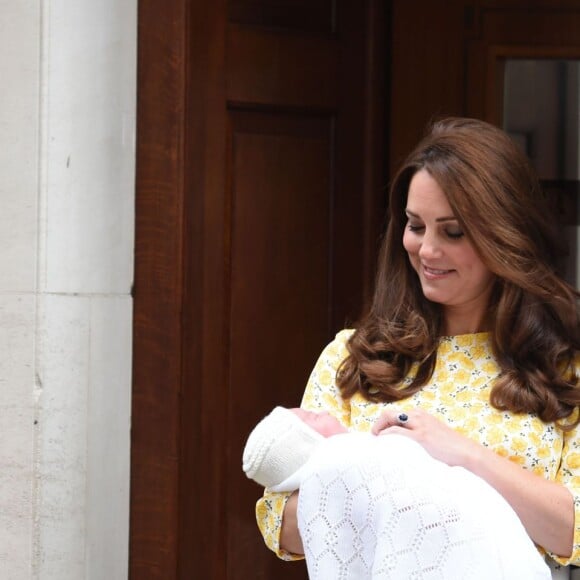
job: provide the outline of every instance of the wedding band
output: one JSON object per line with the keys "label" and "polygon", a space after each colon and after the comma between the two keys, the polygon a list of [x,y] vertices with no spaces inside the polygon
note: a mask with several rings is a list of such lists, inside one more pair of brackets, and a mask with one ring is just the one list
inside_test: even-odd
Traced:
{"label": "wedding band", "polygon": [[401,425],[405,425],[408,422],[409,418],[407,414],[405,413],[400,413],[397,418],[398,418],[398,420]]}

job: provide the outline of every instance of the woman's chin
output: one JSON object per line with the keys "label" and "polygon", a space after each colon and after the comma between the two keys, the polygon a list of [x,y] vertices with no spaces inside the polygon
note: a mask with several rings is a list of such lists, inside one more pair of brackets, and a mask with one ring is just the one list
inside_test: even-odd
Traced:
{"label": "woman's chin", "polygon": [[435,303],[444,304],[446,300],[445,294],[439,290],[433,288],[427,284],[422,284],[422,290],[425,297],[428,300]]}

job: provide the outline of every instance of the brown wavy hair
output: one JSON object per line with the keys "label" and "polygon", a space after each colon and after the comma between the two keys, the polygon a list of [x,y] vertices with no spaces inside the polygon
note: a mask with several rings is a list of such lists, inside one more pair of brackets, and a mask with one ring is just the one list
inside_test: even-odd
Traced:
{"label": "brown wavy hair", "polygon": [[[343,397],[348,398],[358,392],[373,402],[391,402],[405,398],[418,391],[431,377],[435,366],[438,344],[443,328],[442,307],[424,297],[418,277],[409,262],[401,241],[407,222],[405,213],[408,190],[412,177],[422,169],[427,170],[444,192],[459,223],[486,266],[496,276],[488,310],[492,349],[501,371],[491,391],[491,402],[496,408],[517,413],[535,413],[545,422],[565,419],[580,403],[580,390],[573,360],[579,351],[579,293],[559,276],[555,266],[562,251],[561,237],[551,219],[537,176],[520,148],[501,129],[475,119],[449,118],[434,122],[427,134],[406,160],[394,178],[390,191],[387,231],[381,248],[372,305],[347,343],[349,354],[339,369],[338,384]],[[407,387],[401,384],[414,363],[418,363],[416,375]]]}

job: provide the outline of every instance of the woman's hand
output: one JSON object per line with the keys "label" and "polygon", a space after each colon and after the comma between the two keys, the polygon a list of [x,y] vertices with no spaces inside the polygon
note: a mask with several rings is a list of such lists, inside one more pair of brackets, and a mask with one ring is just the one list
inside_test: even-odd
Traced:
{"label": "woman's hand", "polygon": [[[372,433],[378,435],[401,434],[410,438],[422,445],[431,456],[449,465],[458,465],[465,466],[474,453],[478,451],[481,446],[476,442],[466,437],[454,430],[432,415],[423,410],[418,409],[403,413],[391,409],[383,412],[372,427]],[[406,417],[407,421],[401,421],[400,416]]]}
{"label": "woman's hand", "polygon": [[411,411],[404,412],[393,410],[384,411],[374,424],[372,430],[373,434],[383,436],[395,433],[404,435],[420,443],[431,456],[451,466],[463,466],[482,478],[495,488],[508,502],[517,513],[531,538],[546,549],[564,557],[569,557],[572,551],[574,524],[574,509],[573,498],[569,490],[559,483],[547,480],[525,469],[455,431],[433,416],[422,410],[416,409]]}
{"label": "woman's hand", "polygon": [[280,535],[280,547],[290,553],[300,555],[304,555],[304,550],[301,538],[298,530],[297,517],[298,491],[294,491],[288,499],[284,510],[281,530]]}

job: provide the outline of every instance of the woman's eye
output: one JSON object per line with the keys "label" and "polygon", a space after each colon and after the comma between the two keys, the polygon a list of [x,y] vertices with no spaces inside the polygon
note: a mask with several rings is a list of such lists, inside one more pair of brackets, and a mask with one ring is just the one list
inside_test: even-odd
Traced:
{"label": "woman's eye", "polygon": [[410,224],[408,224],[408,229],[412,232],[418,232],[424,229],[424,226],[420,225]]}
{"label": "woman's eye", "polygon": [[447,236],[452,239],[459,239],[463,237],[465,233],[460,230],[447,230],[446,233]]}

